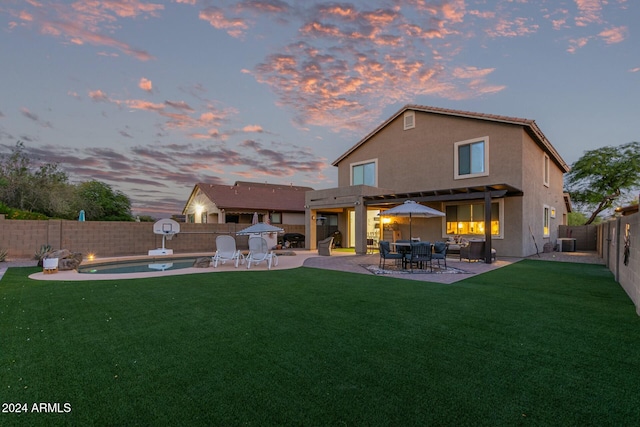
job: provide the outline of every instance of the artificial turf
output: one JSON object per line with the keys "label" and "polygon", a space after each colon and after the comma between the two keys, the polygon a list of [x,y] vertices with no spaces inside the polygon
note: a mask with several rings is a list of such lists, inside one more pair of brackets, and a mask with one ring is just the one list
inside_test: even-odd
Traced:
{"label": "artificial turf", "polygon": [[[640,321],[630,300],[604,266],[527,260],[449,285],[307,268],[290,270],[244,271],[113,281],[58,282],[29,280],[30,268],[9,268],[0,283],[0,403],[27,403],[28,413],[0,413],[0,425],[473,425],[638,425],[640,417]],[[32,412],[34,403],[60,403],[55,413]]]}

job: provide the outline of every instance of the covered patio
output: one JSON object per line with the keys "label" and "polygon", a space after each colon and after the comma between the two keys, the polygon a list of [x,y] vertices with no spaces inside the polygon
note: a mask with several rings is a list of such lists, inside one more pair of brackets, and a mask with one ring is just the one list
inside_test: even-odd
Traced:
{"label": "covered patio", "polygon": [[[491,264],[492,232],[492,216],[496,217],[494,202],[508,198],[520,197],[524,194],[521,190],[506,184],[497,184],[485,186],[474,186],[433,190],[425,190],[410,192],[403,192],[362,185],[307,192],[305,207],[305,221],[308,239],[307,249],[316,249],[316,218],[327,212],[338,213],[338,229],[347,230],[345,246],[354,247],[357,254],[366,254],[368,250],[367,242],[376,232],[378,240],[389,240],[394,241],[399,238],[415,237],[406,235],[409,229],[407,220],[390,223],[380,220],[379,212],[401,204],[408,200],[412,200],[439,210],[444,210],[448,204],[459,202],[474,203],[476,207],[482,206],[482,210],[479,214],[483,219],[478,224],[478,230],[482,230],[482,234],[474,233],[477,237],[486,240],[484,261]],[[434,241],[446,239],[445,235],[451,235],[439,219],[426,219],[422,221],[432,221],[427,225],[416,227],[417,231],[424,234],[423,238]]]}

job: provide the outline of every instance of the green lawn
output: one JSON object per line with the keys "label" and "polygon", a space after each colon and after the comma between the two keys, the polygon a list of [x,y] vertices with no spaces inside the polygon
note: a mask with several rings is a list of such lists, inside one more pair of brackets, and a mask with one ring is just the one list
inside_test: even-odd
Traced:
{"label": "green lawn", "polygon": [[68,404],[69,413],[0,413],[0,425],[177,425],[181,426],[244,425],[382,425],[399,426],[422,425],[576,425],[638,425],[640,421],[640,321],[630,300],[604,266],[527,260],[450,285],[303,268],[293,270],[245,271],[118,281],[57,282],[28,280],[33,268],[10,268],[0,282],[0,402],[27,403],[29,412],[37,402]]}

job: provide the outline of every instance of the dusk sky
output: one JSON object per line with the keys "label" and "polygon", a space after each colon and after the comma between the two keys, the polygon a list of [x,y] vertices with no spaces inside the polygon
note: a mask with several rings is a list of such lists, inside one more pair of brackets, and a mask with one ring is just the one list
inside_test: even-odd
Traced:
{"label": "dusk sky", "polygon": [[74,183],[97,179],[130,196],[134,214],[151,214],[158,218],[181,212],[195,183],[232,184],[238,180],[300,185],[321,189],[337,186],[337,169],[330,163],[407,103],[534,119],[567,163],[572,164],[587,150],[639,140],[640,104],[640,0],[378,0],[341,2],[266,0],[218,1],[177,0],[171,1],[116,0],[98,1],[1,0],[0,5],[0,153],[7,154],[21,140],[32,158],[59,164]]}

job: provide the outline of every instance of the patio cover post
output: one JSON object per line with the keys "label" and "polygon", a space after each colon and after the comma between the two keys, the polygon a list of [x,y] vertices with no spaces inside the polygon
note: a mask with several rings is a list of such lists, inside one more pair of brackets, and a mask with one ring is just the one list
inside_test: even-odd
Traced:
{"label": "patio cover post", "polygon": [[305,223],[308,225],[304,228],[306,229],[305,242],[305,248],[308,250],[312,250],[317,249],[317,238],[316,221],[317,211],[312,209],[306,208],[305,211]]}
{"label": "patio cover post", "polygon": [[487,190],[484,194],[484,211],[485,245],[485,251],[484,255],[485,259],[485,263],[490,264],[492,263],[492,258],[491,254],[492,250],[491,215],[491,192]]}
{"label": "patio cover post", "polygon": [[355,222],[354,226],[355,232],[355,250],[356,254],[366,254],[367,252],[366,240],[367,226],[367,206],[363,202],[361,195],[354,203],[355,213]]}

